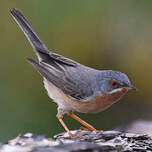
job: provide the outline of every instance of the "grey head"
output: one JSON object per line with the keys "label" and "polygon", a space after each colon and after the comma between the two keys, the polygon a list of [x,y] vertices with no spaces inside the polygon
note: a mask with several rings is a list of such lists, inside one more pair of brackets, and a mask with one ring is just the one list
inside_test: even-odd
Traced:
{"label": "grey head", "polygon": [[132,85],[127,75],[121,72],[112,70],[100,70],[102,71],[97,71],[99,72],[95,74],[95,79],[97,80],[93,82],[96,82],[93,84],[95,89],[95,90],[105,93],[111,93],[120,89],[121,88],[127,88],[125,89],[129,90],[131,89],[136,90],[136,87]]}

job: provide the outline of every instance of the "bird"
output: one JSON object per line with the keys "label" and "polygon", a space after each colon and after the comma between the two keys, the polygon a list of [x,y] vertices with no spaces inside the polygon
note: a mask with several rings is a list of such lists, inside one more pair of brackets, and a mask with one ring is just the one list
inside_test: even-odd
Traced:
{"label": "bird", "polygon": [[89,67],[81,64],[71,59],[65,57],[61,55],[54,53],[51,49],[51,52],[46,46],[40,39],[26,18],[20,10],[14,8],[9,10],[12,16],[26,36],[32,46],[35,53],[38,59],[38,61],[31,58],[27,58],[28,62],[34,66],[43,78],[44,86],[47,92],[49,97],[58,105],[57,112],[56,116],[59,121],[68,134],[70,138],[79,138],[84,135],[74,135],[69,129],[63,120],[63,116],[66,114],[70,116],[81,124],[86,127],[86,129],[92,132],[98,133],[100,131],[96,129],[91,125],[80,118],[74,114],[75,112],[82,113],[96,113],[101,112],[109,107],[113,104],[120,100],[129,90],[136,90],[136,88],[131,82],[126,74],[118,71],[112,70],[100,70]]}

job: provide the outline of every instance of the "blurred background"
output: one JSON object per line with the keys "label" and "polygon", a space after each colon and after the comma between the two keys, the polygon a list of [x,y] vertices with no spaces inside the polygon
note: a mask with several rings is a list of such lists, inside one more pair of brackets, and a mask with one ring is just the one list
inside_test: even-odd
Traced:
{"label": "blurred background", "polygon": [[[94,114],[77,114],[98,129],[106,130],[115,128],[119,126],[125,125],[135,120],[141,119],[152,120],[152,94],[151,90],[152,82],[152,0],[130,0],[126,1],[118,0],[76,0],[78,1],[70,0],[63,1],[57,0],[7,0],[1,0],[0,11],[0,73],[0,141],[6,141],[16,136],[21,133],[32,132],[36,134],[46,134],[50,137],[60,132],[64,131],[56,118],[57,108],[56,104],[50,100],[43,86],[42,78],[36,70],[26,61],[26,57],[31,57],[35,58],[32,48],[22,32],[17,25],[8,12],[8,8],[16,8],[20,9],[30,22],[37,33],[50,50],[70,58],[88,66],[99,69],[109,69],[118,70],[127,74],[134,85],[138,88],[137,92],[133,91],[129,92],[123,99],[102,113]],[[65,115],[64,119],[70,129],[76,129],[80,127],[80,124]]]}

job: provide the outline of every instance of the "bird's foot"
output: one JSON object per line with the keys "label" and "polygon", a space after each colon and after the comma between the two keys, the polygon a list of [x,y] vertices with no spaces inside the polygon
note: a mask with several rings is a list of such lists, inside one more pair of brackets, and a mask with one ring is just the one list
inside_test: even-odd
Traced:
{"label": "bird's foot", "polygon": [[75,135],[71,133],[69,135],[72,139],[76,139],[81,138],[86,135],[84,134]]}
{"label": "bird's foot", "polygon": [[87,131],[95,132],[96,133],[100,133],[104,131],[101,130],[91,129],[83,127],[80,127],[80,130]]}

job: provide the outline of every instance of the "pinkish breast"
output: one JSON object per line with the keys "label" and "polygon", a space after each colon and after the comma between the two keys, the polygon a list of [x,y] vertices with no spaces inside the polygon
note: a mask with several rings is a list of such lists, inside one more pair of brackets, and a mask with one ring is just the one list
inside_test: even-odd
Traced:
{"label": "pinkish breast", "polygon": [[75,107],[75,111],[85,113],[95,113],[100,112],[106,109],[119,100],[127,93],[128,89],[124,88],[123,88],[119,89],[119,90],[112,93],[108,94],[105,93],[100,96],[95,97],[92,101],[84,103],[85,102],[77,101]]}
{"label": "pinkish breast", "polygon": [[45,79],[44,80],[45,87],[47,91],[49,96],[58,104],[59,108],[63,109],[66,112],[64,113],[71,111],[75,111],[83,113],[95,113],[100,112],[104,110],[120,99],[121,97],[125,95],[128,90],[129,89],[122,88],[116,91],[112,92],[108,94],[105,93],[104,95],[102,92],[101,96],[96,96],[93,100],[85,102],[84,101],[80,101],[70,97],[67,95],[61,90]]}

